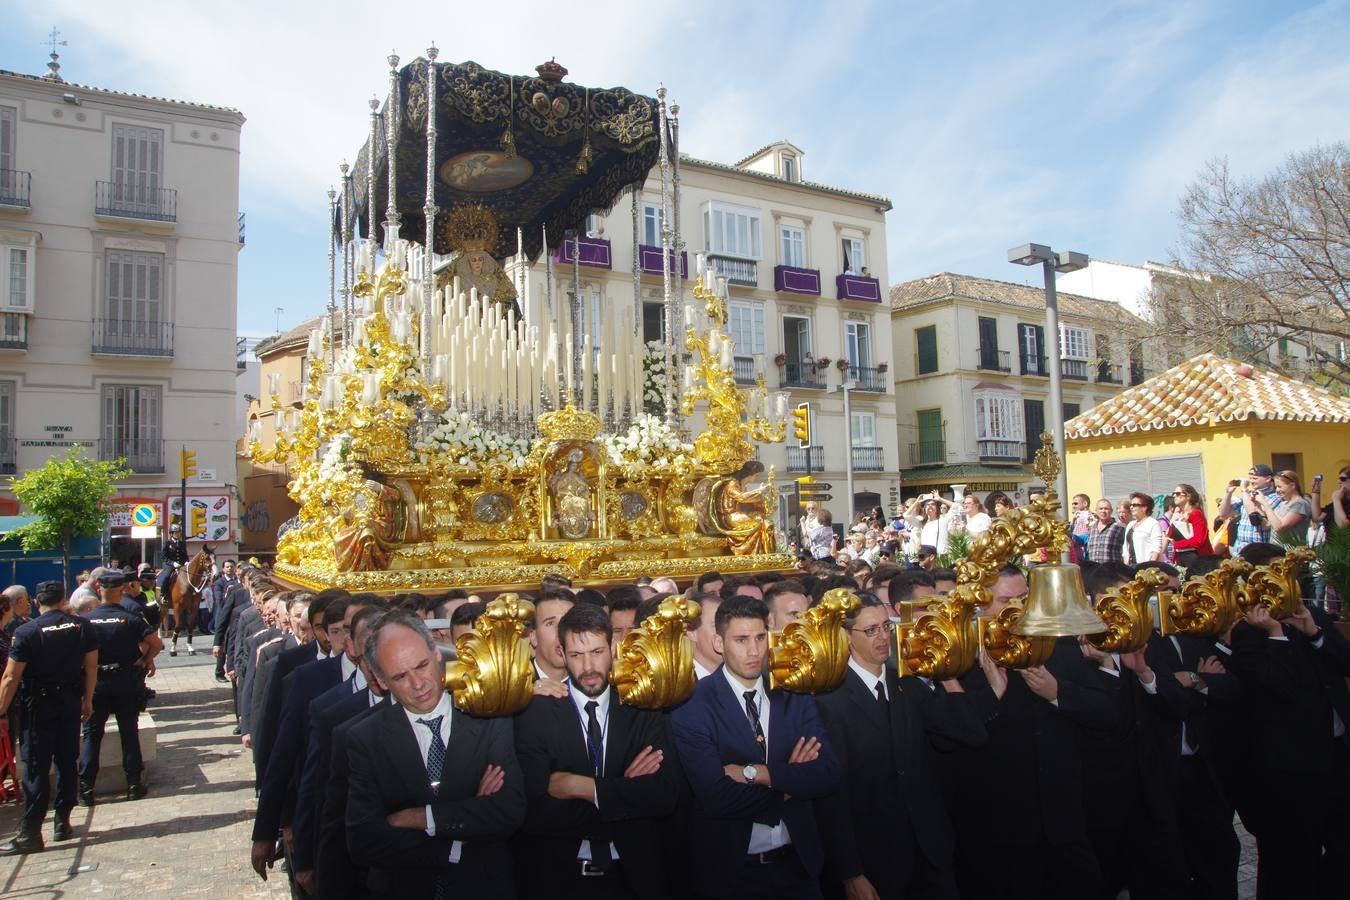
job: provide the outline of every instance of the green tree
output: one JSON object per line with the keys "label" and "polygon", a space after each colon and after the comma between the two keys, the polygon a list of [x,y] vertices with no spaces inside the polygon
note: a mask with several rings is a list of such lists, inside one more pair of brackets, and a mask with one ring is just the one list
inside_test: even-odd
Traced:
{"label": "green tree", "polygon": [[75,447],[64,457],[51,457],[43,467],[31,470],[21,477],[11,479],[11,489],[23,505],[37,520],[15,531],[25,551],[60,547],[62,554],[63,576],[67,587],[70,582],[70,550],[73,540],[80,537],[96,537],[102,533],[108,517],[102,503],[115,495],[117,481],[132,474],[123,466],[123,460],[97,461],[86,458],[81,447]]}

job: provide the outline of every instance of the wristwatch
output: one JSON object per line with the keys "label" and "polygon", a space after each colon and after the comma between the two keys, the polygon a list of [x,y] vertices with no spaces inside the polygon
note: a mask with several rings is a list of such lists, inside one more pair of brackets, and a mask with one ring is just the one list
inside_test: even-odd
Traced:
{"label": "wristwatch", "polygon": [[1200,683],[1200,679],[1197,673],[1193,672],[1187,672],[1189,677],[1191,686],[1193,688],[1197,687]]}
{"label": "wristwatch", "polygon": [[752,764],[748,764],[743,768],[742,773],[747,783],[753,783],[756,779],[758,772],[757,767]]}

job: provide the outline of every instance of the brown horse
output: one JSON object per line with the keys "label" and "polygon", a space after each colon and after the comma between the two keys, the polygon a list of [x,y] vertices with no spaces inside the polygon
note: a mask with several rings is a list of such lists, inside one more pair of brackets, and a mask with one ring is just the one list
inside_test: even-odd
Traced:
{"label": "brown horse", "polygon": [[195,627],[202,596],[211,582],[213,553],[209,546],[205,546],[179,571],[170,586],[168,600],[174,616],[174,630],[170,656],[176,656],[179,636],[186,630],[188,655],[196,654],[192,645],[192,634]]}

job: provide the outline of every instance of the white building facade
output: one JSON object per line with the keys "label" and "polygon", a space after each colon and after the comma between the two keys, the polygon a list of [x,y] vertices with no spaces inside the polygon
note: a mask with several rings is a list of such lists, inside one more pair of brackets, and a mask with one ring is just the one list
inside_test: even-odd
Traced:
{"label": "white building facade", "polygon": [[[762,375],[769,390],[789,391],[794,405],[809,402],[812,427],[810,446],[801,448],[789,433],[788,444],[761,445],[758,458],[773,469],[782,494],[780,523],[795,523],[794,480],[809,474],[828,486],[824,503],[840,522],[850,513],[845,475],[852,461],[855,510],[889,504],[898,497],[898,457],[893,442],[895,414],[890,382],[891,315],[883,302],[887,254],[884,216],[892,204],[885,198],[804,181],[802,150],[781,140],[732,165],[681,157],[679,226],[687,249],[679,261],[686,297],[691,293],[696,253],[707,253],[710,264],[729,281],[729,330],[735,342],[736,381],[750,387]],[[581,292],[588,302],[587,323],[635,306],[634,269],[636,265],[643,341],[658,340],[662,333],[661,183],[654,170],[638,199],[638,233],[635,247],[631,199],[625,198],[605,217],[593,217],[579,244]],[[552,259],[554,304],[573,290],[577,243],[570,238]],[[534,324],[547,315],[544,264],[536,263],[527,271],[524,316]],[[851,421],[846,424],[840,386],[846,379],[858,383],[850,395]]]}
{"label": "white building facade", "polygon": [[[97,459],[123,459],[133,474],[121,483],[109,514],[109,556],[121,562],[158,561],[159,538],[131,537],[131,510],[151,506],[160,534],[178,508],[180,448],[194,452],[198,474],[187,483],[190,550],[209,542],[223,557],[232,556],[237,532],[234,474],[237,272],[243,233],[239,211],[239,140],[244,117],[236,110],[147,97],[0,71],[0,339],[0,469],[18,475],[77,445]],[[17,512],[12,494],[0,490],[0,505]]]}

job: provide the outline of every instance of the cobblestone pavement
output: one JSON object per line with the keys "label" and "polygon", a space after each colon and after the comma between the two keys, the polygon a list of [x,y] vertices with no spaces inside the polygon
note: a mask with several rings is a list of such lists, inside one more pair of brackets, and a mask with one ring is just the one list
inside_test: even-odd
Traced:
{"label": "cobblestone pavement", "polygon": [[[274,869],[265,885],[249,868],[248,847],[255,803],[251,769],[231,731],[234,725],[229,690],[215,682],[209,657],[167,659],[152,683],[159,695],[149,708],[158,726],[158,759],[146,767],[145,780],[151,796],[128,803],[112,792],[100,795],[94,809],[76,808],[71,816],[77,838],[57,844],[51,840],[51,813],[44,824],[45,851],[26,857],[0,858],[0,897],[53,898],[97,898],[289,897],[284,873]],[[1239,900],[1255,898],[1255,844],[1238,826],[1243,848],[1239,877]],[[7,836],[16,829],[21,812],[13,803],[0,807],[0,831]]]}
{"label": "cobblestone pavement", "polygon": [[[0,897],[86,898],[287,897],[285,874],[274,871],[266,885],[257,878],[247,862],[254,803],[251,766],[240,754],[238,738],[231,735],[234,723],[228,686],[215,683],[209,655],[194,662],[180,655],[174,666],[162,668],[150,684],[159,692],[149,709],[158,727],[157,760],[147,765],[144,779],[151,795],[137,802],[126,802],[110,783],[91,810],[77,806],[71,815],[76,837],[60,844],[51,840],[52,814],[44,824],[45,851],[25,857],[0,858]],[[0,829],[7,837],[16,830],[21,813],[15,804],[0,806]],[[113,772],[99,780],[117,781]]]}

